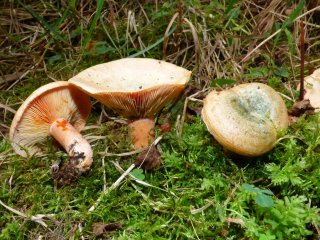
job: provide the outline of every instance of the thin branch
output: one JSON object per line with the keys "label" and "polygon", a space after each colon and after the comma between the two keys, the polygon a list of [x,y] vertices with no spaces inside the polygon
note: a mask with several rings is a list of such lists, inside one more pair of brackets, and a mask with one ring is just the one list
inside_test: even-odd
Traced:
{"label": "thin branch", "polygon": [[[102,200],[104,196],[108,194],[113,190],[117,188],[125,177],[135,168],[135,164],[132,164],[111,186],[111,187],[103,191],[100,196],[94,204],[94,205],[91,206],[88,211],[91,212],[95,210],[98,205]],[[153,145],[157,145],[162,138],[162,136],[159,136],[149,147],[149,148]],[[108,155],[103,155],[106,156]]]}
{"label": "thin branch", "polygon": [[124,178],[135,168],[135,164],[133,164],[115,181],[111,186],[111,187],[102,192],[102,193],[95,203],[90,207],[89,212],[90,212],[94,211],[100,202],[102,201],[103,197],[119,186],[119,185]]}
{"label": "thin branch", "polygon": [[[115,156],[122,157],[129,156],[140,153],[150,148],[150,146],[146,147],[141,149],[139,149],[132,151],[121,153],[113,153],[99,152],[100,155],[105,156]],[[160,136],[150,145],[157,145],[159,143],[162,138],[162,136]]]}

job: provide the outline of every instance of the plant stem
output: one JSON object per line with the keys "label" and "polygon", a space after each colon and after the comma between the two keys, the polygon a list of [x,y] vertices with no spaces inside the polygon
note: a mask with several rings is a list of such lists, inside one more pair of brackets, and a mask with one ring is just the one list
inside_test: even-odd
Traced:
{"label": "plant stem", "polygon": [[300,63],[300,94],[299,99],[302,100],[303,100],[304,96],[304,59],[305,61],[304,56],[304,24],[302,20],[300,23],[300,29],[301,33],[300,38],[300,50],[301,54]]}

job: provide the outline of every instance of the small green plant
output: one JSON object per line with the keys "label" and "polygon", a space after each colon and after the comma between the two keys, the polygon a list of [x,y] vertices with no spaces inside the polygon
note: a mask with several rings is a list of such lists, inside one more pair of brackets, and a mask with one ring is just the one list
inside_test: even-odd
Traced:
{"label": "small green plant", "polygon": [[249,193],[253,195],[253,198],[256,204],[257,204],[261,207],[269,208],[273,207],[274,203],[273,198],[272,199],[273,194],[270,190],[266,190],[257,188],[250,184],[245,183],[240,186],[249,192]]}

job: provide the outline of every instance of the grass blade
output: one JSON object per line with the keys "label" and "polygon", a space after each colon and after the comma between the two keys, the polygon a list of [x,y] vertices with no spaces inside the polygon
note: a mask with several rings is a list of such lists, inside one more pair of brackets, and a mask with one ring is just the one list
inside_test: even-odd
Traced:
{"label": "grass blade", "polygon": [[92,35],[95,28],[97,24],[97,22],[100,17],[102,9],[104,4],[104,0],[97,0],[97,8],[96,13],[94,17],[90,27],[89,30],[88,34],[87,35],[84,40],[83,45],[85,48],[91,38]]}

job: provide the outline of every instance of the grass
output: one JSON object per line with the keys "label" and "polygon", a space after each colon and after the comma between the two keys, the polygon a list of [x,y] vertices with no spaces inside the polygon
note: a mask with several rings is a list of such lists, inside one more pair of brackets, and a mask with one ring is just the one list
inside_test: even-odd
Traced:
{"label": "grass", "polygon": [[[256,81],[266,83],[280,91],[289,109],[298,98],[296,87],[300,74],[299,23],[303,20],[305,28],[305,76],[319,66],[319,10],[315,9],[317,1],[274,1],[269,5],[260,1],[167,1],[72,1],[67,5],[58,1],[3,1],[0,5],[0,36],[1,40],[0,97],[0,184],[0,239],[95,239],[100,232],[94,227],[98,223],[119,223],[115,230],[101,233],[103,239],[318,239],[320,235],[319,199],[320,115],[303,116],[290,127],[273,150],[264,156],[250,159],[233,155],[224,151],[208,132],[199,114],[203,99],[211,87],[226,88],[239,83]],[[89,66],[128,56],[162,58],[193,71],[193,77],[182,98],[172,106],[167,106],[156,119],[159,126],[170,123],[170,132],[164,132],[158,127],[156,136],[163,136],[158,145],[162,161],[161,167],[153,171],[134,170],[114,189],[106,194],[101,194],[104,188],[108,189],[136,159],[137,153],[122,157],[110,154],[131,152],[130,141],[126,137],[127,128],[117,115],[92,100],[92,110],[84,134],[94,148],[94,164],[91,170],[73,186],[57,187],[50,175],[50,167],[58,158],[66,159],[65,153],[52,146],[52,142],[48,140],[47,150],[42,157],[21,158],[12,150],[8,137],[8,131],[15,111],[35,89],[49,82],[67,79]],[[30,219],[38,214],[55,214],[43,217],[41,223]],[[93,212],[87,211],[102,195],[102,200]],[[4,207],[5,205],[19,211],[21,215]],[[183,109],[187,101],[185,116]]]}

